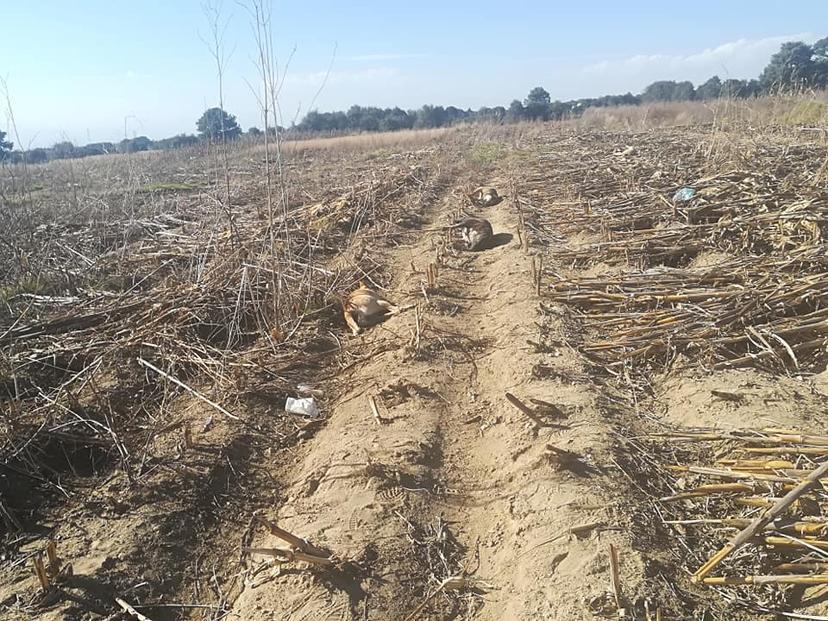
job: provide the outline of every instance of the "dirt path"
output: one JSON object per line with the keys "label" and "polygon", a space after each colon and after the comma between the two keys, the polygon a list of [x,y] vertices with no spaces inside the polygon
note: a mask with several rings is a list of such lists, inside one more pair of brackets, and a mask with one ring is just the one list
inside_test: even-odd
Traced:
{"label": "dirt path", "polygon": [[[540,335],[562,334],[561,319],[542,318],[532,284],[531,261],[513,237],[518,219],[508,200],[480,212],[491,221],[501,245],[481,253],[445,253],[436,288],[424,295],[422,270],[434,259],[442,237],[438,232],[412,236],[410,244],[396,248],[388,260],[394,284],[391,296],[401,302],[419,303],[419,308],[395,317],[361,337],[360,351],[377,353],[350,372],[348,389],[330,413],[325,428],[298,450],[284,505],[264,516],[357,565],[341,573],[265,567],[263,556],[253,556],[258,572],[235,603],[230,619],[319,619],[332,618],[405,619],[446,577],[466,575],[467,588],[433,598],[420,618],[445,618],[450,614],[485,619],[587,619],[608,600],[609,543],[620,549],[622,581],[631,596],[643,577],[642,562],[630,546],[613,502],[609,430],[598,414],[595,391],[586,380],[577,357],[561,343],[544,342]],[[549,416],[550,425],[539,427],[505,399],[507,391],[529,404],[532,397],[553,404],[565,417]],[[435,224],[447,223],[457,201],[447,196],[426,215]],[[254,547],[277,547],[282,542],[268,534],[254,537]],[[575,453],[564,468],[548,446]],[[372,415],[368,396],[376,397],[382,422]],[[527,341],[543,344],[542,353]]]}

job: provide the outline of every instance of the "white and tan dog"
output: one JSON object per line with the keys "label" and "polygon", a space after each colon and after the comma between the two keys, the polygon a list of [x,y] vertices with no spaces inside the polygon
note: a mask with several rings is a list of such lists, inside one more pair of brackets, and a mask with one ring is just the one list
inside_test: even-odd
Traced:
{"label": "white and tan dog", "polygon": [[450,227],[459,231],[465,247],[468,250],[474,251],[483,249],[491,244],[494,236],[491,223],[486,219],[475,217],[467,217]]}
{"label": "white and tan dog", "polygon": [[491,187],[479,187],[470,194],[469,197],[470,201],[476,206],[481,207],[486,207],[494,205],[500,202],[502,199],[495,188]]}

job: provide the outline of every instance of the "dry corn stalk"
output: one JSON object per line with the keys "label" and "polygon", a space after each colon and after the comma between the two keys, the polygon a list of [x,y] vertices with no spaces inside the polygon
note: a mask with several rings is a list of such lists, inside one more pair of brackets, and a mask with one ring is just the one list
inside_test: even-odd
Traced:
{"label": "dry corn stalk", "polygon": [[751,539],[777,517],[781,516],[794,502],[818,483],[820,479],[828,473],[828,462],[825,462],[815,470],[803,481],[761,515],[752,521],[750,525],[741,531],[725,546],[698,569],[690,579],[695,582],[699,582],[709,575],[724,559]]}

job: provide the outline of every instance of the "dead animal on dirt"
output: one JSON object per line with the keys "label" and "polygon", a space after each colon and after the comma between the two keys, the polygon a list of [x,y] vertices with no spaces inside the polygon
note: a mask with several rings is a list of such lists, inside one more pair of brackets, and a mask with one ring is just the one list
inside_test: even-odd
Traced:
{"label": "dead animal on dirt", "polygon": [[468,217],[454,224],[451,228],[459,231],[464,245],[466,249],[474,251],[483,249],[492,243],[493,235],[493,231],[491,223],[486,219],[474,217]]}
{"label": "dead animal on dirt", "polygon": [[468,197],[475,206],[484,207],[492,206],[498,204],[502,199],[495,188],[491,187],[479,187],[472,192]]}
{"label": "dead animal on dirt", "polygon": [[477,217],[466,217],[453,224],[448,226],[421,230],[420,232],[453,230],[459,232],[463,248],[474,251],[485,249],[491,245],[494,237],[492,225],[488,220]]}
{"label": "dead animal on dirt", "polygon": [[397,314],[412,307],[411,305],[403,307],[397,306],[379,293],[361,282],[359,288],[349,294],[343,302],[343,317],[354,335],[358,335],[363,328],[379,323],[389,316]]}

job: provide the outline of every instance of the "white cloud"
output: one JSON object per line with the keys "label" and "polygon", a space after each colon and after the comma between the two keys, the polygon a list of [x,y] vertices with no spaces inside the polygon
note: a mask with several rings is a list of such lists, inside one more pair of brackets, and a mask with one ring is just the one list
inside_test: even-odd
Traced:
{"label": "white cloud", "polygon": [[627,84],[624,90],[640,88],[653,81],[663,79],[703,81],[715,74],[723,78],[756,78],[773,53],[777,51],[783,42],[799,40],[809,43],[815,41],[820,37],[810,32],[789,35],[768,37],[759,39],[740,39],[685,55],[663,54],[637,55],[621,59],[606,60],[585,66],[581,72],[592,79],[608,80],[615,84]]}

